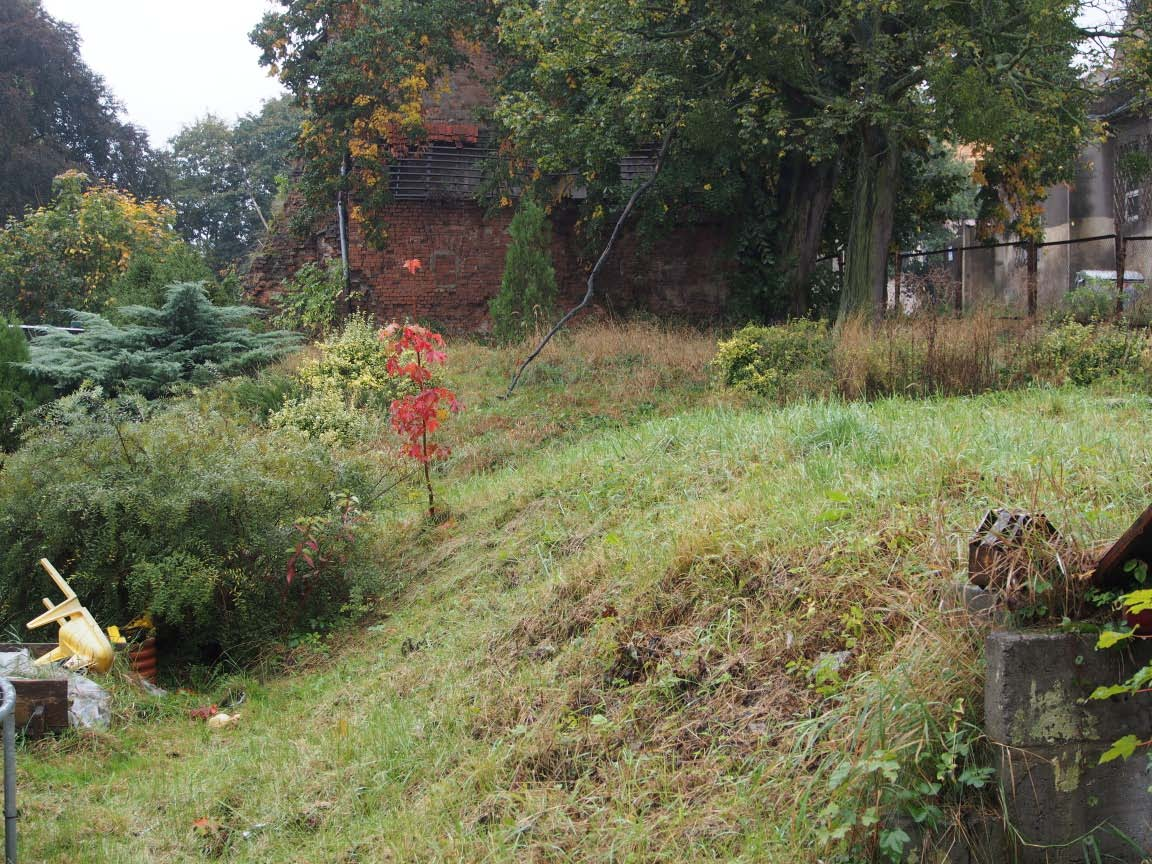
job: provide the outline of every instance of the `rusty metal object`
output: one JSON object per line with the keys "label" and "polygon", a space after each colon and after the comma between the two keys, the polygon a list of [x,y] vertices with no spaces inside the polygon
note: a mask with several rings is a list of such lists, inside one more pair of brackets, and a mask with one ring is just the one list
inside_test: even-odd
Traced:
{"label": "rusty metal object", "polygon": [[141,642],[133,645],[128,649],[128,657],[131,670],[152,684],[156,684],[157,667],[158,661],[155,637],[149,637]]}
{"label": "rusty metal object", "polygon": [[1123,587],[1131,581],[1123,569],[1128,561],[1138,560],[1152,566],[1152,506],[1150,506],[1136,520],[1120,538],[1100,559],[1093,571],[1092,580],[1096,586],[1108,588]]}
{"label": "rusty metal object", "polygon": [[970,540],[968,566],[970,582],[982,588],[1009,588],[1015,586],[1017,574],[1025,572],[1029,564],[1028,548],[1038,543],[1047,545],[1058,535],[1044,514],[1020,510],[996,509],[988,511]]}

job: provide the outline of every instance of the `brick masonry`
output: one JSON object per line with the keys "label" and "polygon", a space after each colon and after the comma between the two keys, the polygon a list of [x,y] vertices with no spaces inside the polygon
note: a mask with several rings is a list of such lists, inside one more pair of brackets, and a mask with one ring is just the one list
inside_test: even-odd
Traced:
{"label": "brick masonry", "polygon": [[[483,332],[489,330],[488,300],[496,294],[501,283],[512,211],[507,208],[486,216],[483,207],[469,201],[413,201],[393,203],[383,215],[388,240],[384,249],[370,248],[355,221],[350,227],[350,276],[360,307],[382,321],[411,319],[433,323],[450,332]],[[728,293],[725,277],[724,230],[716,225],[677,226],[662,239],[649,243],[625,231],[598,279],[594,310],[621,314],[638,311],[694,322],[707,322],[723,316]],[[283,216],[255,257],[245,282],[251,302],[273,306],[281,283],[305,263],[340,257],[335,221],[307,238],[295,237],[287,227],[290,214],[300,203],[290,199]],[[571,212],[560,211],[553,220],[552,252],[562,306],[574,305],[583,295],[591,263],[580,255]],[[414,276],[401,266],[408,258],[419,258],[424,266]]]}

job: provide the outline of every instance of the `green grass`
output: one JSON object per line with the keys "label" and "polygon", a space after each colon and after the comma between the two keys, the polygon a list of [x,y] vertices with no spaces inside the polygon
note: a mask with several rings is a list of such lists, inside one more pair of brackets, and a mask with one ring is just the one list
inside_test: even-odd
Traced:
{"label": "green grass", "polygon": [[[362,627],[297,654],[300,666],[262,681],[240,676],[216,682],[214,695],[174,695],[154,704],[116,688],[120,715],[113,731],[27,746],[19,753],[23,860],[105,862],[451,862],[808,861],[828,851],[818,834],[831,804],[850,804],[871,785],[828,789],[831,768],[881,747],[904,759],[951,717],[978,718],[980,630],[937,612],[939,594],[953,577],[961,544],[989,505],[1036,507],[1086,544],[1116,536],[1145,505],[1152,487],[1149,399],[1076,390],[1030,390],[968,398],[852,404],[821,401],[775,409],[736,402],[709,390],[692,357],[708,351],[682,335],[683,353],[620,355],[571,342],[552,353],[511,401],[496,398],[514,355],[472,346],[457,351],[455,376],[469,412],[461,417],[438,491],[452,515],[440,526],[420,522],[419,489],[381,504],[372,526],[381,572],[404,587]],[[227,690],[247,693],[238,727],[212,732],[185,712]],[[822,654],[851,651],[836,680],[818,687],[811,673]],[[890,704],[916,706],[906,717],[886,711]],[[857,829],[848,833],[865,850],[872,841]]]}

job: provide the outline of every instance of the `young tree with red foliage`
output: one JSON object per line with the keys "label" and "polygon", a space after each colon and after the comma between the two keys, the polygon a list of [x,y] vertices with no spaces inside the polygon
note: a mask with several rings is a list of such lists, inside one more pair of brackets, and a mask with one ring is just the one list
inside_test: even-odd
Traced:
{"label": "young tree with red foliage", "polygon": [[393,323],[380,332],[380,338],[391,346],[387,369],[390,375],[406,378],[415,384],[418,392],[393,400],[390,411],[392,428],[405,440],[402,452],[422,465],[428,497],[428,513],[431,518],[436,516],[434,494],[430,476],[430,464],[433,459],[446,457],[450,452],[444,445],[430,442],[429,438],[449,414],[461,410],[455,392],[432,384],[432,367],[445,363],[444,341],[441,335],[418,325],[400,325]]}

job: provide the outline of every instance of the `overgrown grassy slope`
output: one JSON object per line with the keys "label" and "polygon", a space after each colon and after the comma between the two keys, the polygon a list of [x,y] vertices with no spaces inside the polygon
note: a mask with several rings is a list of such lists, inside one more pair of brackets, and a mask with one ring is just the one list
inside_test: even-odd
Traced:
{"label": "overgrown grassy slope", "polygon": [[[376,514],[372,532],[382,574],[399,587],[360,630],[299,654],[300,666],[260,683],[244,676],[219,681],[212,696],[175,695],[152,703],[117,690],[121,715],[113,731],[30,746],[19,754],[24,861],[181,862],[214,857],[236,862],[533,861],[810,861],[820,854],[840,812],[883,792],[851,767],[883,751],[914,778],[918,758],[977,716],[980,681],[979,630],[936,609],[964,538],[990,504],[1044,508],[1054,523],[1088,543],[1116,536],[1142,507],[1152,491],[1148,398],[1077,391],[1025,391],[964,399],[800,404],[782,408],[738,403],[708,391],[702,366],[712,347],[702,336],[598,333],[578,336],[548,357],[511,401],[497,400],[513,355],[471,345],[454,351],[454,374],[469,411],[460,418],[454,454],[439,485],[452,517],[436,527],[419,521],[419,498],[394,500]],[[244,690],[240,725],[214,733],[186,715],[188,707]],[[821,658],[842,650],[843,666],[833,672]],[[867,849],[875,831],[848,830]]]}

